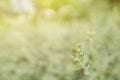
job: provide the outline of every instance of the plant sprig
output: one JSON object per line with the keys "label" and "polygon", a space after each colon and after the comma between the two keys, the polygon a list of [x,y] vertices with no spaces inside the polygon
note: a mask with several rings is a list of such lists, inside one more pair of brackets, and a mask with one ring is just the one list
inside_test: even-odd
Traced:
{"label": "plant sprig", "polygon": [[83,49],[83,46],[79,44],[80,45],[76,45],[72,50],[72,55],[74,58],[74,65],[76,70],[83,69],[85,69],[87,67],[88,61],[88,57],[85,53]]}

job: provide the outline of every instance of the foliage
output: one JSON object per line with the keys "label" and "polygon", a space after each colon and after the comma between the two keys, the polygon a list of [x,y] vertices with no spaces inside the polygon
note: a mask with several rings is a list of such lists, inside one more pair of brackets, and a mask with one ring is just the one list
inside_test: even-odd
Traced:
{"label": "foliage", "polygon": [[[120,41],[120,30],[119,32],[120,26],[120,15],[119,6],[109,7],[110,5],[103,1],[96,0],[63,0],[65,1],[59,0],[32,0],[35,6],[38,11],[37,15],[33,15],[35,20],[30,20],[32,16],[18,14],[14,14],[11,7],[8,7],[9,2],[6,0],[0,0],[0,7],[0,80],[119,80],[120,78],[120,57]],[[50,16],[44,13],[45,10],[55,13]],[[72,54],[71,50],[74,45],[76,46],[72,49],[73,53]],[[39,11],[40,8],[40,13]]]}

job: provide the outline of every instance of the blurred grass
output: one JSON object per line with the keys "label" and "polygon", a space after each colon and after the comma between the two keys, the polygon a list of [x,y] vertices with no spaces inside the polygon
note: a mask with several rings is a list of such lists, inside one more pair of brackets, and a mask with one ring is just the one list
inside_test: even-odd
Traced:
{"label": "blurred grass", "polygon": [[[43,14],[37,16],[37,21],[35,24],[31,24],[24,16],[20,16],[18,19],[17,16],[11,15],[6,13],[6,16],[3,16],[4,11],[1,11],[0,17],[2,17],[0,20],[0,80],[79,80],[83,79],[88,80],[118,80],[120,79],[119,74],[120,76],[120,58],[119,60],[120,54],[120,48],[119,44],[120,38],[119,23],[120,19],[119,14],[120,12],[118,7],[114,7],[111,11],[106,4],[101,3],[92,5],[94,3],[89,3],[85,2],[80,4],[82,4],[79,9],[79,4],[74,2],[76,1],[70,0],[71,1],[65,0],[72,4],[74,8],[70,7],[67,7],[67,12],[62,14],[62,13],[55,12],[56,14],[51,17],[42,17],[41,19],[41,16],[47,16]],[[73,63],[73,59],[71,54],[71,50],[74,45],[78,44],[80,43],[84,43],[85,47],[85,52],[88,54],[89,58],[89,62],[91,66],[90,70],[88,70],[90,74],[83,76],[81,76],[81,71],[74,71]],[[54,9],[53,5],[51,5],[51,3],[56,2],[55,0],[50,0],[50,4],[47,0],[40,3],[46,5],[47,5]],[[63,1],[60,1],[58,6],[54,8],[57,9],[62,6],[64,10],[64,8]],[[77,16],[70,16],[76,11]],[[43,10],[45,6],[42,6]],[[4,3],[0,1],[1,4]],[[73,10],[70,9],[72,8]]]}

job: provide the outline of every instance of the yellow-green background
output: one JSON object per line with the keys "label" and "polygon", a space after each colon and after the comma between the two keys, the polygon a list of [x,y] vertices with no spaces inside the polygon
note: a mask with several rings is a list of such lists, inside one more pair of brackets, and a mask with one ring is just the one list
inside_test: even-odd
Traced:
{"label": "yellow-green background", "polygon": [[[20,15],[14,14],[10,5],[9,0],[0,0],[0,80],[120,80],[120,14],[119,3],[114,3],[116,2],[110,3],[109,0],[31,0],[35,7],[36,11],[35,16],[30,20],[28,19],[29,15],[22,15],[25,16],[19,19]],[[71,49],[78,44],[84,44],[85,48],[85,52],[89,57],[89,64],[91,65],[86,75],[81,75],[81,71],[75,71],[74,68],[73,59]],[[54,14],[48,15],[43,12],[46,10],[50,10],[54,12]]]}

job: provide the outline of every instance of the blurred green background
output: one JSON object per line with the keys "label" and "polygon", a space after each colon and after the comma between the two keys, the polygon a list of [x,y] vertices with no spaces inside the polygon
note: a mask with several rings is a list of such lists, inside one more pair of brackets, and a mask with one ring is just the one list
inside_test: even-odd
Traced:
{"label": "blurred green background", "polygon": [[[120,22],[120,8],[119,6],[120,0],[30,0],[23,0],[23,2],[14,3],[16,1],[14,0],[0,0],[0,80],[120,80]],[[85,52],[89,57],[89,61],[90,67],[85,75],[81,75],[82,71],[80,70],[75,71],[74,69],[73,58],[71,52],[72,48],[79,43],[84,44],[85,48]],[[17,2],[21,0],[16,0]],[[23,4],[26,6],[21,5]],[[13,1],[13,4],[11,2]]]}

